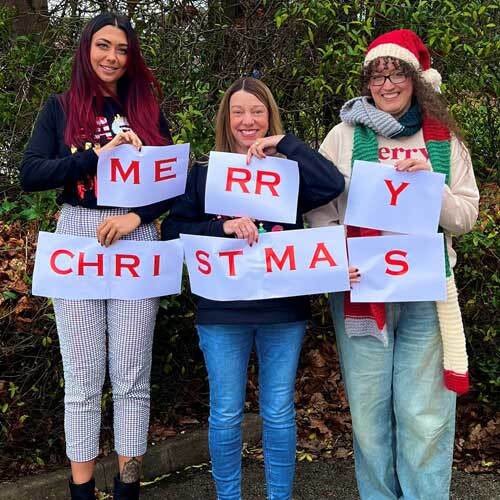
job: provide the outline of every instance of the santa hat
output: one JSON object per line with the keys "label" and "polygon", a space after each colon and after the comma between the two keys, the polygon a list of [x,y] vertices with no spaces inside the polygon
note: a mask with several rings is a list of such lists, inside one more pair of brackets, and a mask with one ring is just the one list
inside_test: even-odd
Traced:
{"label": "santa hat", "polygon": [[431,67],[431,60],[429,52],[427,48],[419,36],[413,31],[406,29],[401,29],[386,33],[376,38],[368,47],[364,61],[364,66],[366,66],[375,59],[382,57],[391,57],[399,59],[409,64],[417,70],[421,71],[421,77],[432,86],[438,92],[442,80],[439,72]]}

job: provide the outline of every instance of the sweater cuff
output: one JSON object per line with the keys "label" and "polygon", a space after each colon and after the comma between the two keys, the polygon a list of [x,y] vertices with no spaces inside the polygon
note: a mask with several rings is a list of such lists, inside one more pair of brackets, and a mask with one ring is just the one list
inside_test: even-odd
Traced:
{"label": "sweater cuff", "polygon": [[288,132],[279,142],[276,147],[278,152],[287,156],[293,153],[294,149],[295,150],[304,143],[294,135]]}
{"label": "sweater cuff", "polygon": [[215,233],[210,235],[212,236],[221,237],[228,237],[228,235],[224,233],[223,225],[225,221],[222,219],[215,221],[213,228]]}
{"label": "sweater cuff", "polygon": [[91,147],[90,149],[80,152],[74,155],[78,165],[78,169],[82,174],[87,175],[92,175],[96,174],[97,170],[98,157],[94,150]]}

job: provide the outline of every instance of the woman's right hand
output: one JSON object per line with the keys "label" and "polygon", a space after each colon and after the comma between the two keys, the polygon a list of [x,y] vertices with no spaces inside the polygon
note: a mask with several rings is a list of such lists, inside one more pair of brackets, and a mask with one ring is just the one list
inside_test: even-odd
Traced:
{"label": "woman's right hand", "polygon": [[352,266],[350,266],[349,269],[349,279],[351,287],[352,287],[353,283],[357,283],[360,282],[360,274],[359,269]]}
{"label": "woman's right hand", "polygon": [[131,130],[126,131],[122,131],[115,135],[113,139],[105,145],[99,148],[93,148],[97,156],[104,151],[106,151],[123,144],[130,144],[137,148],[140,152],[142,146],[142,142],[138,136]]}
{"label": "woman's right hand", "polygon": [[239,239],[246,239],[251,247],[254,242],[258,242],[258,237],[259,235],[258,230],[252,219],[248,217],[242,217],[240,218],[230,219],[225,221],[223,224],[223,230],[226,235],[235,235]]}

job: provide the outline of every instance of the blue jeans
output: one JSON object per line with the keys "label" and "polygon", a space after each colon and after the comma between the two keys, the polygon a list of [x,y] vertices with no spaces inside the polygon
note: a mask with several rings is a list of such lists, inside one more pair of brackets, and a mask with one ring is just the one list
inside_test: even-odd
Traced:
{"label": "blue jeans", "polygon": [[435,302],[414,302],[386,304],[386,317],[389,339],[388,348],[374,337],[347,337],[344,327],[343,310],[343,294],[333,294],[330,299],[341,365],[352,417],[356,472],[359,493],[362,500],[402,499],[409,500],[445,500],[449,498],[454,439],[456,394],[446,389],[443,383],[443,361],[442,344],[436,311]]}
{"label": "blue jeans", "polygon": [[295,378],[300,351],[305,331],[305,322],[274,324],[197,325],[201,348],[204,355],[209,378],[210,394],[209,445],[212,464],[212,472],[216,485],[218,500],[241,500],[241,455],[242,441],[241,428],[245,398],[248,362],[254,343],[259,363],[259,397],[260,411],[263,421],[263,447],[268,498],[272,500],[291,499],[295,466],[296,438],[294,395]]}

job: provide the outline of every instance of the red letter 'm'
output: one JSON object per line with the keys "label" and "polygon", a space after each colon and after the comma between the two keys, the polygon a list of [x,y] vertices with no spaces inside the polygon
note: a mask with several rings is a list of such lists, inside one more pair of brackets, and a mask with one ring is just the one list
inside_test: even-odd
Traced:
{"label": "red letter 'm'", "polygon": [[56,260],[59,255],[66,255],[72,258],[74,257],[74,255],[71,251],[64,249],[59,249],[61,250],[57,250],[51,255],[50,262],[50,267],[52,271],[58,274],[65,275],[70,274],[73,272],[70,268],[66,269],[62,269],[56,266]]}
{"label": "red letter 'm'", "polygon": [[157,182],[172,179],[176,177],[176,174],[166,175],[162,176],[162,172],[168,172],[172,170],[172,166],[162,167],[163,164],[174,163],[177,161],[177,158],[168,158],[170,159],[156,160],[155,163],[155,182]]}
{"label": "red letter 'm'", "polygon": [[[231,192],[232,190],[232,184],[235,183],[239,184],[241,188],[243,193],[249,193],[248,187],[247,189],[246,184],[251,178],[251,174],[250,170],[242,168],[232,167],[228,167],[226,186],[225,190]],[[235,174],[242,174],[245,176],[238,178]]]}
{"label": "red letter 'm'", "polygon": [[140,184],[139,171],[139,161],[133,160],[126,171],[124,171],[120,161],[118,158],[111,158],[111,182],[117,182],[117,172],[119,173],[123,181],[126,182],[129,176],[133,173],[133,184]]}
{"label": "red letter 'm'", "polygon": [[[280,182],[280,177],[278,173],[269,171],[263,171],[257,170],[256,189],[256,194],[261,194],[262,185],[268,187],[273,197],[274,196],[279,196],[279,195],[275,188]],[[268,176],[273,179],[265,181],[263,176]]]}
{"label": "red letter 'm'", "polygon": [[331,267],[337,266],[337,265],[333,258],[327,249],[324,243],[317,243],[316,249],[308,269],[315,269],[318,262],[327,261]]}
{"label": "red letter 'm'", "polygon": [[201,265],[206,267],[204,267],[198,266],[198,270],[203,274],[208,275],[210,274],[212,269],[210,264],[209,261],[201,258],[202,256],[208,259],[209,255],[209,253],[205,251],[201,250],[197,250],[199,251],[196,251],[195,256],[197,260]]}
{"label": "red letter 'm'", "polygon": [[97,276],[103,276],[103,254],[97,254],[97,262],[85,262],[84,259],[85,255],[84,252],[79,252],[78,262],[78,266],[77,275],[80,276],[84,276],[84,267],[97,267]]}
{"label": "red letter 'm'", "polygon": [[395,190],[391,180],[386,179],[385,182],[391,194],[391,198],[390,205],[395,206],[396,206],[397,202],[397,199],[400,193],[409,186],[409,182],[402,182],[398,188],[396,189]]}
{"label": "red letter 'm'", "polygon": [[272,272],[272,262],[273,260],[279,270],[282,270],[284,266],[287,259],[289,260],[289,270],[296,270],[295,256],[294,251],[294,245],[287,245],[280,260],[272,248],[265,248],[266,268],[266,272]]}
{"label": "red letter 'm'", "polygon": [[229,250],[231,251],[227,251],[219,252],[219,257],[228,257],[229,269],[229,276],[234,276],[236,275],[235,268],[235,256],[238,255],[243,255],[243,250]]}
{"label": "red letter 'm'", "polygon": [[388,265],[399,266],[402,268],[396,271],[388,268],[386,269],[385,273],[391,275],[395,276],[402,275],[407,273],[409,269],[409,265],[405,260],[401,260],[393,258],[392,259],[393,255],[397,255],[403,257],[407,257],[407,252],[400,250],[393,250],[386,253],[385,257],[385,261]]}
{"label": "red letter 'm'", "polygon": [[[122,277],[122,269],[125,268],[130,272],[131,276],[136,278],[140,276],[135,269],[140,263],[140,259],[137,255],[123,254],[115,254],[115,276]],[[128,263],[123,262],[125,259],[129,259],[133,261]]]}

